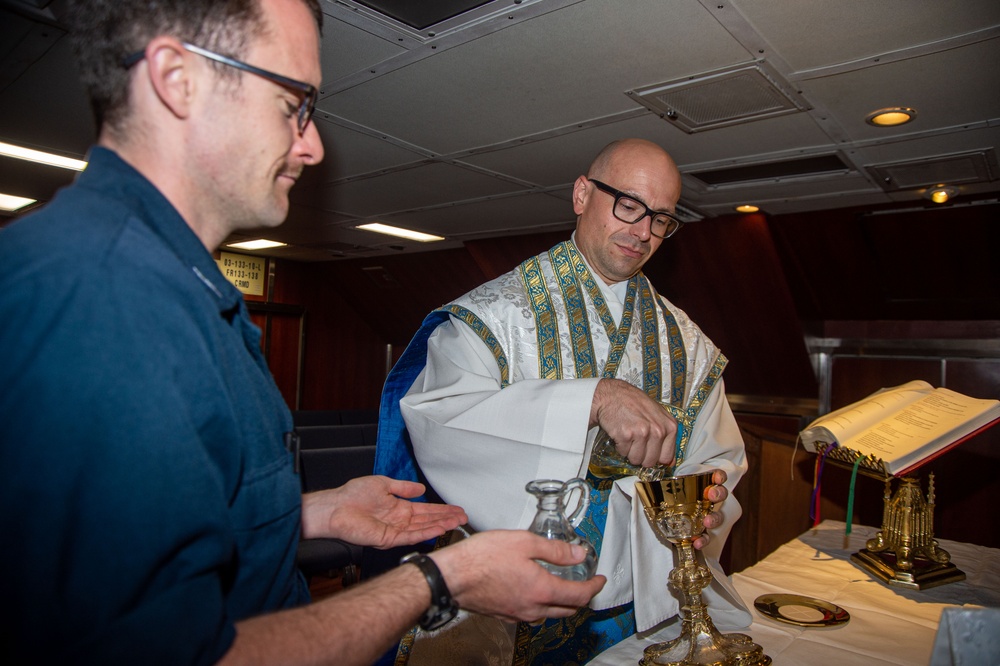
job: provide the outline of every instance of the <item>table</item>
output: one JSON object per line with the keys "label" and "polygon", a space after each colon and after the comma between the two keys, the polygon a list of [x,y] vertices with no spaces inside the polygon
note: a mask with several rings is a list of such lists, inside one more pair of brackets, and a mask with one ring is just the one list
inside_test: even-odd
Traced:
{"label": "table", "polygon": [[[837,664],[925,666],[929,663],[942,610],[952,607],[1000,607],[1000,550],[940,539],[940,543],[960,570],[966,573],[966,580],[921,591],[886,586],[850,562],[849,555],[861,549],[878,530],[874,527],[853,526],[848,547],[844,543],[845,522],[826,521],[787,543],[755,565],[732,576],[733,583],[755,619],[749,628],[716,626],[723,633],[737,632],[749,635],[773,660],[774,666]],[[752,604],[759,595],[777,593],[800,594],[837,604],[851,614],[849,623],[827,628],[799,627],[777,621],[760,614]],[[590,662],[591,666],[637,664],[645,646],[677,637],[680,623],[675,618],[648,635],[634,636],[603,652]]]}

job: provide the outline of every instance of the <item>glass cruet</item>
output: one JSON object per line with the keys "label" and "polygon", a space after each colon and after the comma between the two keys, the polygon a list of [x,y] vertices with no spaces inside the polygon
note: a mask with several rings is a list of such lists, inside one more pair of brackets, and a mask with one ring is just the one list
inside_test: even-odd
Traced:
{"label": "glass cruet", "polygon": [[[583,478],[575,478],[565,482],[547,479],[534,480],[526,485],[525,490],[537,498],[537,512],[528,530],[549,539],[555,539],[577,544],[585,548],[588,552],[585,558],[580,564],[561,566],[538,560],[539,564],[552,573],[564,579],[577,581],[590,579],[595,573],[597,566],[597,554],[592,544],[578,534],[574,528],[583,520],[590,503],[590,486]],[[566,508],[567,500],[575,488],[581,492],[575,511],[567,515]]]}

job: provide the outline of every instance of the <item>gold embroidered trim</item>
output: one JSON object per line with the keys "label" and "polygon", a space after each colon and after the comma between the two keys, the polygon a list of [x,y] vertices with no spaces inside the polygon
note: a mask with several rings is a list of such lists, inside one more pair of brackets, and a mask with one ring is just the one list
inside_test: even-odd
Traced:
{"label": "gold embroidered trim", "polygon": [[571,258],[572,244],[568,241],[557,245],[548,252],[562,292],[574,356],[575,378],[589,378],[597,376],[596,360],[585,303]]}
{"label": "gold embroidered trim", "polygon": [[539,377],[543,379],[562,379],[561,356],[557,324],[549,291],[545,284],[537,257],[532,257],[521,264],[519,268],[529,301],[533,307],[536,326],[536,334],[538,346]]}
{"label": "gold embroidered trim", "polygon": [[501,388],[506,387],[509,383],[509,364],[503,349],[498,340],[480,318],[468,309],[456,304],[452,304],[439,309],[452,315],[464,322],[482,339],[495,358],[501,377]]}

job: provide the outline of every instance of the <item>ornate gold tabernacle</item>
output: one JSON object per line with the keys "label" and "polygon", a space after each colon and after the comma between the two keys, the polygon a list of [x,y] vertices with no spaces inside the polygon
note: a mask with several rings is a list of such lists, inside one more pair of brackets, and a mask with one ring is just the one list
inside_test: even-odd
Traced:
{"label": "ornate gold tabernacle", "polygon": [[873,539],[868,540],[865,548],[850,556],[854,563],[889,585],[920,590],[966,579],[966,575],[950,562],[950,554],[939,546],[933,535],[933,512],[935,504],[934,477],[930,474],[927,501],[922,497],[919,479],[912,477],[900,477],[896,495],[891,495],[892,476],[885,479],[883,520],[882,527]]}

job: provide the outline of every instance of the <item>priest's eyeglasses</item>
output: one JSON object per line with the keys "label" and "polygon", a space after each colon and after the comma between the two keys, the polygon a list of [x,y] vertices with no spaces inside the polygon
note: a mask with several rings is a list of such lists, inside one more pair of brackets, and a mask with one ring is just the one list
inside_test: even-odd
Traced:
{"label": "priest's eyeglasses", "polygon": [[[311,84],[280,75],[254,66],[241,61],[203,48],[186,42],[180,42],[186,50],[212,60],[261,77],[300,94],[301,98],[296,112],[298,131],[303,134],[310,121],[314,111],[318,96],[317,89]],[[122,65],[127,69],[131,68],[145,57],[145,50],[134,53],[122,60]]]}
{"label": "priest's eyeglasses", "polygon": [[600,181],[587,178],[598,189],[614,197],[613,215],[619,220],[628,224],[635,224],[648,215],[651,219],[650,232],[654,236],[665,239],[670,237],[682,226],[683,222],[673,214],[665,211],[654,211],[641,201],[610,186]]}

